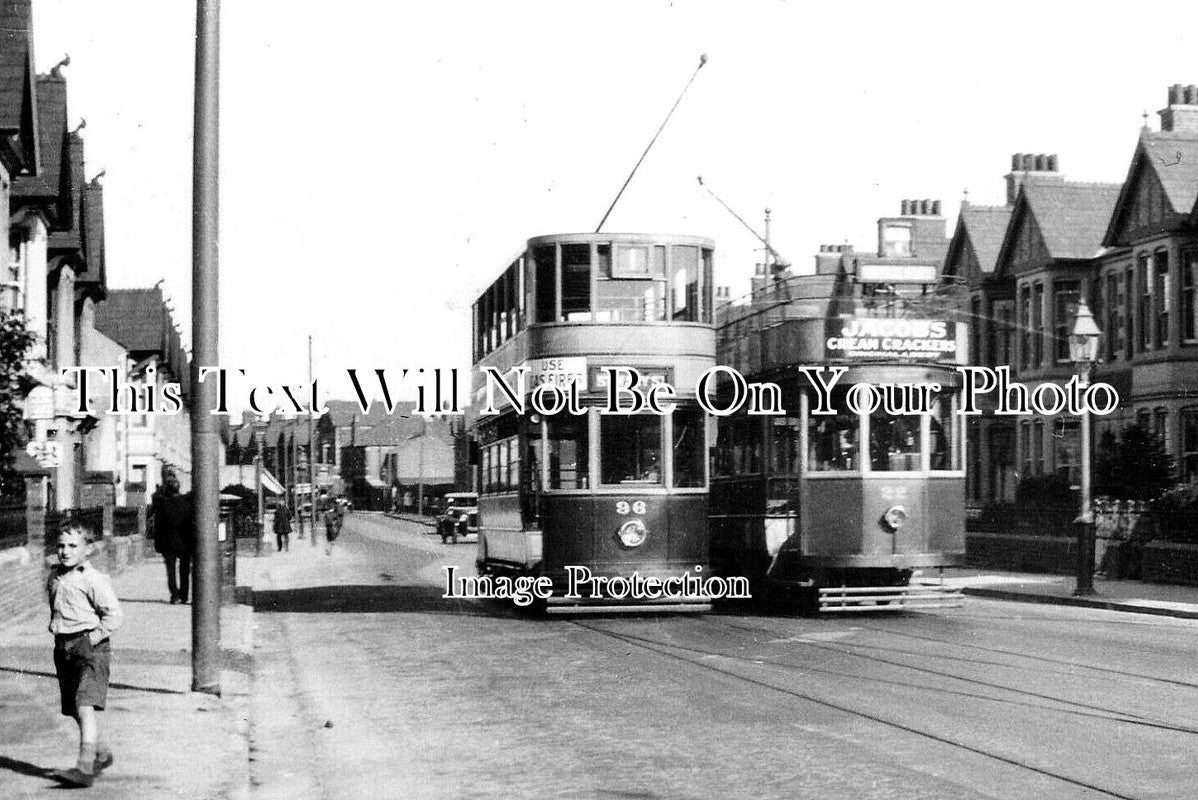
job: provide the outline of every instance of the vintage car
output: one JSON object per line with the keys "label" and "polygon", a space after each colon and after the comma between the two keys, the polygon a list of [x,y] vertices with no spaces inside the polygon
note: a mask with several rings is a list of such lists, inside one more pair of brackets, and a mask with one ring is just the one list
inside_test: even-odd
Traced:
{"label": "vintage car", "polygon": [[437,518],[436,531],[445,543],[456,543],[459,537],[478,536],[478,493],[467,492],[446,494],[444,501],[444,511]]}

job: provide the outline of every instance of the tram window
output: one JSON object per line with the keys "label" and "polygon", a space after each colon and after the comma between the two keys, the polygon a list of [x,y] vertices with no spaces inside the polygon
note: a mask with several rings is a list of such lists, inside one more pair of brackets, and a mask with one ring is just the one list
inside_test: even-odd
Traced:
{"label": "tram window", "polygon": [[596,320],[606,322],[639,322],[660,321],[665,319],[665,281],[626,280],[612,279],[597,281]]}
{"label": "tram window", "polygon": [[701,311],[698,306],[698,297],[700,277],[700,249],[692,246],[673,246],[671,250],[670,258],[673,283],[671,294],[672,320],[697,321]]}
{"label": "tram window", "polygon": [[590,244],[568,244],[562,246],[562,321],[587,321],[591,319],[590,272]]}
{"label": "tram window", "polygon": [[551,418],[548,422],[549,452],[549,489],[588,489],[588,439],[587,416],[577,417],[569,414]]}
{"label": "tram window", "polygon": [[933,401],[930,423],[930,469],[935,470],[953,470],[952,457],[954,451],[953,428],[951,414],[951,401],[948,395],[938,395]]}
{"label": "tram window", "polygon": [[491,448],[487,447],[482,450],[482,476],[483,492],[491,493],[494,480],[493,474],[491,470],[492,456]]}
{"label": "tram window", "polygon": [[875,471],[921,471],[920,454],[921,424],[919,415],[901,415],[893,416],[880,411],[870,417],[870,448],[871,468]]}
{"label": "tram window", "polygon": [[660,415],[601,415],[599,436],[601,483],[610,485],[631,483],[648,484],[658,484],[662,483],[661,462],[661,436],[662,424]]}
{"label": "tram window", "polygon": [[737,419],[732,425],[732,439],[734,474],[755,474],[761,472],[761,462],[762,440],[760,428],[760,422],[758,418]]}
{"label": "tram window", "polygon": [[676,408],[672,416],[673,430],[673,452],[674,466],[673,483],[676,488],[695,488],[704,486],[704,469],[705,449],[704,445],[706,420],[702,411],[697,408]]}
{"label": "tram window", "polygon": [[496,466],[496,479],[495,491],[501,492],[508,490],[508,457],[509,453],[506,441],[492,446],[496,452],[496,456],[492,459]]}
{"label": "tram window", "polygon": [[771,473],[778,475],[798,474],[800,470],[800,429],[801,421],[797,418],[773,418],[772,433],[773,431]]}
{"label": "tram window", "polygon": [[555,247],[551,245],[533,248],[533,257],[535,264],[536,292],[536,322],[551,322],[556,320],[556,280]]}
{"label": "tram window", "polygon": [[506,479],[507,483],[507,489],[510,491],[516,491],[519,487],[519,466],[520,460],[519,456],[518,439],[513,437],[507,441],[506,446],[508,450],[508,467]]}
{"label": "tram window", "polygon": [[859,421],[856,415],[845,411],[840,411],[833,415],[811,415],[809,425],[809,469],[813,471],[854,471],[860,469],[858,452],[859,430]]}

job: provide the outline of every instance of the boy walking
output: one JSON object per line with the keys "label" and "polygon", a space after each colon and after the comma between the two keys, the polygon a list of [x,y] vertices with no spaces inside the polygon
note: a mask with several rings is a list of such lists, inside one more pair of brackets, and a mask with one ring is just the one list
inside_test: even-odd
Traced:
{"label": "boy walking", "polygon": [[91,544],[89,534],[78,525],[69,525],[59,533],[57,541],[58,565],[50,574],[47,584],[51,615],[49,630],[55,636],[54,659],[60,690],[62,715],[73,717],[79,726],[80,740],[78,760],[74,767],[54,774],[60,781],[78,786],[90,786],[99,772],[113,763],[113,755],[101,738],[97,713],[105,708],[109,677],[110,647],[109,637],[122,623],[122,611],[108,576],[98,571],[87,560]]}

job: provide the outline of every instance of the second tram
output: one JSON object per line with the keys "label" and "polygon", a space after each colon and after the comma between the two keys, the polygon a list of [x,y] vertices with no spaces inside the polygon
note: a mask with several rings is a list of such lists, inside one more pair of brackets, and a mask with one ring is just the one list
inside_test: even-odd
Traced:
{"label": "second tram", "polygon": [[[713,460],[712,499],[712,551],[718,569],[725,574],[744,574],[752,580],[754,594],[793,599],[824,611],[873,610],[958,604],[960,596],[937,583],[911,582],[914,571],[964,563],[964,428],[957,408],[959,397],[956,363],[964,363],[965,323],[956,318],[952,303],[924,294],[871,293],[845,280],[815,275],[788,278],[760,286],[750,299],[721,308],[718,336],[719,359],[753,381],[777,385],[782,414],[763,415],[735,414],[720,418]],[[822,391],[815,381],[832,382],[829,414],[817,413]],[[882,386],[917,387],[884,392]]]}
{"label": "second tram", "polygon": [[[640,234],[567,234],[535,237],[474,304],[474,359],[470,429],[478,448],[479,530],[477,565],[480,576],[547,577],[554,590],[546,602],[549,611],[642,607],[704,611],[711,603],[706,591],[654,591],[653,586],[702,587],[709,578],[707,418],[694,399],[696,380],[715,363],[711,276],[714,242],[701,237]],[[664,381],[676,389],[674,413],[599,414],[616,368],[635,368],[643,388]],[[580,414],[548,405],[561,396],[543,385],[576,390]],[[516,405],[536,394],[544,401],[541,410]],[[650,579],[649,589],[638,592],[633,579]],[[514,397],[496,385],[501,378]],[[489,391],[495,404],[486,415]]]}

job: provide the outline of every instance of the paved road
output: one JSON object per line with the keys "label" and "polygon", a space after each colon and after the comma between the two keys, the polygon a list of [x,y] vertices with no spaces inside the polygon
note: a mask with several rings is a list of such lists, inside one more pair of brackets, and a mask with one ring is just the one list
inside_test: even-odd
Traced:
{"label": "paved road", "polygon": [[254,684],[251,770],[258,797],[552,798],[943,798],[1192,798],[1198,749],[1198,624],[1193,621],[971,599],[963,609],[887,616],[804,619],[746,611],[707,615],[536,619],[497,603],[440,599],[443,563],[472,567],[473,545],[447,546],[407,524],[355,513],[331,558],[306,547],[261,561],[255,613],[261,670]]}

